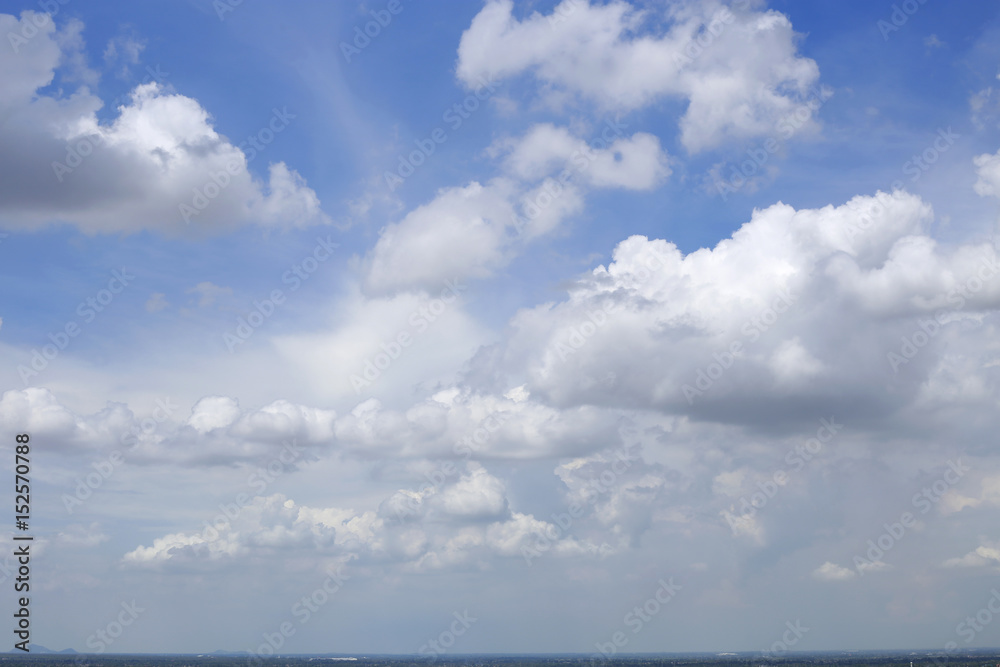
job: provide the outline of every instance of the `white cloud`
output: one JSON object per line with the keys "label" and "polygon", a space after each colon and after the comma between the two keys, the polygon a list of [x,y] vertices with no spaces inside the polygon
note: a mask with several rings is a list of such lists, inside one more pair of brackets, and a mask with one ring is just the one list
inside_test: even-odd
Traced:
{"label": "white cloud", "polygon": [[55,542],[70,548],[75,549],[88,548],[96,546],[108,540],[108,535],[101,530],[98,523],[94,522],[88,525],[84,525],[76,524],[68,526],[56,535]]}
{"label": "white cloud", "polygon": [[[247,170],[248,156],[214,130],[209,113],[194,99],[170,92],[155,82],[138,85],[111,123],[101,124],[95,114],[104,103],[83,86],[68,96],[39,92],[67,67],[64,59],[78,50],[81,25],[73,22],[58,34],[51,22],[16,52],[10,49],[0,50],[0,108],[5,122],[0,126],[0,175],[0,226],[10,229],[38,229],[59,221],[73,224],[88,233],[130,231],[153,229],[177,235],[225,230],[247,223],[283,228],[329,223],[313,190],[284,163],[271,164],[267,181],[256,180]],[[13,16],[0,15],[0,32],[16,31],[34,15],[26,11],[19,25]],[[68,39],[66,31],[75,31],[76,39]]]}
{"label": "white cloud", "polygon": [[237,462],[263,460],[273,457],[288,443],[293,442],[302,447],[333,445],[336,411],[299,405],[280,399],[256,409],[242,410],[235,399],[224,397],[206,397],[195,404],[187,421],[182,421],[180,408],[168,399],[160,402],[152,417],[139,418],[125,404],[108,402],[105,409],[89,415],[80,415],[61,404],[50,390],[42,388],[6,391],[0,398],[0,427],[29,431],[45,438],[45,450],[68,452],[124,451],[132,464],[171,463],[185,465],[193,463],[231,465]]}
{"label": "white cloud", "polygon": [[54,77],[54,71],[59,64],[62,53],[55,37],[55,23],[45,14],[27,10],[21,13],[20,19],[12,15],[0,14],[0,30],[6,36],[10,34],[19,35],[23,31],[28,34],[35,31],[35,27],[41,25],[33,38],[3,51],[0,57],[0,79],[3,83],[3,94],[0,98],[0,107],[6,116],[16,108],[29,104],[36,90],[51,83]]}
{"label": "white cloud", "polygon": [[522,137],[495,142],[488,152],[495,157],[504,154],[503,167],[507,175],[493,179],[484,185],[474,181],[465,186],[440,189],[433,200],[409,212],[403,219],[382,229],[378,242],[363,261],[365,289],[371,293],[439,289],[447,278],[486,278],[508,264],[526,243],[556,230],[564,218],[582,210],[584,192],[589,188],[653,189],[671,174],[668,158],[656,137],[642,132],[626,138],[620,125],[609,124],[592,144],[548,123],[534,126]]}
{"label": "white cloud", "polygon": [[978,178],[974,186],[975,191],[981,196],[989,196],[1000,197],[1000,151],[994,154],[983,154],[974,158],[974,163],[977,169],[977,174]]}
{"label": "white cloud", "polygon": [[[529,459],[591,453],[618,442],[617,415],[585,406],[562,411],[531,400],[519,402],[489,394],[473,394],[465,390],[439,393],[414,405],[405,411],[386,409],[375,399],[364,402],[337,421],[337,437],[342,446],[364,451],[379,451],[387,454],[452,456],[469,452],[483,458]],[[465,448],[456,448],[456,443],[463,443]]]}
{"label": "white cloud", "polygon": [[[514,19],[511,0],[490,0],[462,36],[458,54],[457,77],[471,87],[482,77],[507,78],[529,71],[542,85],[551,102],[558,105],[566,93],[587,97],[606,110],[634,110],[666,97],[686,99],[690,105],[680,121],[681,141],[691,153],[728,143],[771,134],[799,107],[820,74],[814,61],[797,55],[796,38],[789,19],[779,12],[730,9],[715,0],[678,4],[662,11],[669,28],[658,30],[654,10],[640,10],[620,0],[602,5],[566,0],[549,17],[534,13],[522,20]],[[789,136],[812,125],[808,118],[802,124],[788,125]]]}
{"label": "white cloud", "polygon": [[436,498],[442,510],[452,516],[473,518],[478,517],[497,517],[505,514],[507,510],[506,490],[502,481],[491,475],[479,464],[469,464],[469,473],[461,477],[455,484],[450,486]]}
{"label": "white cloud", "polygon": [[153,293],[147,301],[145,305],[145,308],[147,312],[153,313],[161,311],[167,308],[169,304],[164,293]]}
{"label": "white cloud", "polygon": [[215,302],[217,298],[228,296],[232,296],[233,290],[229,287],[222,287],[214,284],[209,281],[204,281],[185,291],[190,294],[195,293],[199,295],[198,302],[198,307],[202,308],[210,306]]}
{"label": "white cloud", "polygon": [[193,407],[187,423],[197,431],[204,434],[216,429],[228,427],[238,419],[241,413],[238,403],[235,399],[228,397],[207,397],[202,399]]}
{"label": "white cloud", "polygon": [[666,154],[662,150],[656,137],[646,133],[637,133],[628,137],[607,133],[608,128],[622,131],[610,124],[603,132],[610,135],[606,140],[603,136],[593,142],[599,144],[596,148],[579,138],[572,136],[567,129],[549,124],[535,125],[522,139],[501,144],[512,148],[503,165],[509,172],[524,180],[538,180],[557,173],[564,169],[581,172],[579,180],[593,187],[614,187],[637,190],[647,190],[657,186],[671,174]]}
{"label": "white cloud", "polygon": [[[942,247],[925,234],[932,217],[929,207],[912,194],[898,193],[856,198],[844,206],[797,211],[781,203],[755,212],[750,222],[715,247],[683,255],[672,243],[640,237],[629,238],[617,246],[612,263],[580,278],[565,301],[522,310],[513,318],[503,354],[493,355],[489,372],[507,372],[511,380],[526,376],[532,397],[561,406],[588,405],[643,407],[713,419],[769,420],[768,412],[794,396],[798,411],[847,415],[858,409],[892,412],[918,395],[909,373],[931,378],[949,340],[965,321],[1000,307],[996,249],[987,243]],[[942,309],[947,317],[918,356],[892,363],[889,353],[900,355],[901,341]],[[713,363],[721,367],[709,378],[699,379]],[[733,359],[730,350],[735,342],[741,346]],[[891,401],[884,388],[896,387]],[[749,401],[760,409],[744,410]],[[985,339],[976,345],[985,353]]]}
{"label": "white cloud", "polygon": [[[975,127],[980,130],[985,129],[987,122],[995,122],[1000,105],[996,95],[996,91],[993,86],[988,86],[970,95],[969,103],[972,114],[971,119]],[[1000,81],[1000,73],[996,78]]]}
{"label": "white cloud", "polygon": [[734,537],[745,537],[749,539],[757,545],[765,545],[765,537],[763,529],[756,515],[752,513],[746,513],[734,514],[727,510],[723,510],[720,514],[729,527]]}
{"label": "white cloud", "polygon": [[823,363],[816,359],[803,345],[798,336],[782,341],[775,350],[770,361],[771,367],[775,377],[781,384],[790,385],[809,380],[824,369]]}
{"label": "white cloud", "polygon": [[881,560],[866,560],[862,561],[858,561],[856,565],[858,573],[865,574],[869,572],[879,572],[893,569],[893,566]]}
{"label": "white cloud", "polygon": [[961,511],[967,507],[975,508],[980,506],[991,507],[1000,506],[1000,475],[991,475],[987,474],[980,480],[980,492],[971,497],[960,493],[955,489],[950,489],[942,495],[940,502],[940,510],[943,515],[950,515]]}
{"label": "white cloud", "polygon": [[945,568],[1000,566],[1000,542],[992,542],[984,540],[982,544],[974,550],[961,557],[947,559],[943,564]]}
{"label": "white cloud", "polygon": [[747,477],[747,470],[743,468],[735,470],[729,470],[721,472],[712,480],[712,492],[717,495],[723,495],[732,498],[737,497],[743,491],[744,482]]}
{"label": "white cloud", "polygon": [[855,578],[856,574],[854,570],[840,566],[832,562],[827,561],[811,573],[814,578],[824,581],[848,581]]}
{"label": "white cloud", "polygon": [[[563,519],[574,521],[574,534],[590,534],[592,541],[609,540],[619,545],[637,545],[641,537],[658,521],[688,522],[685,514],[686,506],[691,500],[689,478],[663,464],[646,461],[641,452],[641,442],[634,441],[613,449],[608,448],[561,464],[554,471],[565,486],[564,502],[570,514],[563,514]],[[589,525],[592,532],[580,528],[579,524]]]}
{"label": "white cloud", "polygon": [[109,433],[124,432],[135,423],[132,413],[125,405],[109,402],[104,410],[86,417],[75,414],[60,403],[50,390],[38,388],[30,388],[22,390],[8,390],[0,398],[0,425],[11,432],[27,432],[44,438],[47,446],[56,451],[72,451],[80,447],[87,449],[97,447],[109,441]]}
{"label": "white cloud", "polygon": [[[783,423],[791,400],[798,414],[838,417],[908,414],[926,420],[935,405],[984,399],[990,380],[982,360],[957,384],[954,368],[990,354],[988,330],[963,332],[963,350],[952,348],[952,339],[971,319],[986,317],[1000,305],[1000,281],[980,280],[995,250],[988,244],[942,247],[925,234],[933,214],[918,197],[898,192],[857,198],[842,206],[798,211],[782,203],[754,213],[750,221],[714,248],[684,254],[666,241],[634,236],[618,244],[612,262],[580,277],[564,301],[520,310],[498,343],[474,354],[488,334],[472,326],[461,308],[451,307],[422,339],[411,323],[427,298],[411,294],[371,301],[360,297],[333,318],[333,331],[275,339],[278,353],[302,369],[300,380],[324,396],[354,400],[357,407],[337,419],[333,411],[278,401],[257,410],[241,411],[231,398],[197,405],[188,426],[166,427],[139,441],[142,459],[213,460],[259,456],[287,438],[357,452],[420,456],[453,454],[453,444],[475,431],[490,414],[503,413],[508,417],[476,453],[484,457],[586,456],[620,442],[620,410],[649,410],[707,421],[742,424]],[[63,431],[67,439],[89,439],[79,417],[59,405],[49,392],[31,390],[5,394],[0,413],[17,413],[22,422],[44,418]],[[949,316],[920,352],[895,369],[888,358],[940,308]],[[401,350],[359,396],[350,383],[402,331],[417,341]],[[713,363],[727,366],[707,387],[699,378]],[[117,408],[119,427],[126,430],[133,423],[127,409]],[[426,396],[435,387],[432,398],[410,399],[413,387]],[[501,396],[519,386],[518,402]],[[954,300],[975,278],[979,287]],[[729,358],[733,342],[743,345],[737,357]],[[364,396],[378,396],[388,402],[363,401]]]}
{"label": "white cloud", "polygon": [[267,496],[257,496],[241,509],[236,517],[205,526],[204,530],[193,533],[175,533],[154,539],[152,546],[139,546],[123,555],[123,563],[143,567],[163,565],[169,562],[198,562],[227,561],[235,558],[273,555],[291,549],[310,549],[322,554],[344,553],[351,554],[377,547],[372,530],[382,522],[371,513],[357,515],[352,510],[322,509],[298,506],[280,493]]}
{"label": "white cloud", "polygon": [[131,66],[138,64],[141,53],[145,50],[146,42],[133,34],[123,34],[110,39],[104,49],[103,58],[106,65],[111,68],[116,69],[116,77],[125,78],[129,76]]}
{"label": "white cloud", "polygon": [[598,554],[598,547],[558,533],[553,525],[527,514],[509,510],[502,483],[477,464],[470,464],[465,475],[429,492],[434,513],[408,513],[406,522],[397,520],[385,507],[399,492],[385,501],[381,512],[358,512],[350,509],[305,507],[281,494],[253,497],[233,516],[204,526],[201,531],[172,533],[154,539],[150,546],[141,545],[123,555],[123,564],[144,568],[188,567],[198,563],[209,566],[239,561],[281,558],[291,548],[305,558],[343,562],[353,560],[366,566],[397,567],[402,571],[423,571],[460,567],[497,558],[522,558],[526,550],[534,550],[534,556],[550,553],[556,556]]}
{"label": "white cloud", "polygon": [[[328,324],[311,331],[278,336],[271,340],[282,364],[294,369],[297,383],[307,386],[313,395],[327,401],[352,401],[352,405],[368,396],[384,398],[401,393],[412,399],[412,388],[442,382],[451,382],[471,355],[492,334],[462,307],[470,298],[469,283],[452,274],[428,292],[404,292],[390,297],[368,298],[353,290],[337,303],[330,306]],[[404,344],[398,343],[402,334]]]}
{"label": "white cloud", "polygon": [[422,288],[440,290],[446,279],[486,277],[508,260],[508,229],[514,216],[512,201],[515,191],[511,184],[502,179],[484,186],[472,181],[468,186],[442,189],[432,201],[411,211],[404,219],[385,228],[366,262],[366,287],[375,292]]}
{"label": "white cloud", "polygon": [[939,48],[945,46],[945,42],[942,41],[937,35],[932,33],[932,34],[924,38],[924,45],[929,48]]}

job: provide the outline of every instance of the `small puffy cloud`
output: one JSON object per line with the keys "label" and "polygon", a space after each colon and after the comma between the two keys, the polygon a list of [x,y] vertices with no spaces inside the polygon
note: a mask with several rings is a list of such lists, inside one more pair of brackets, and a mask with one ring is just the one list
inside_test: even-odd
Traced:
{"label": "small puffy cloud", "polygon": [[723,471],[716,475],[712,482],[712,490],[714,494],[734,498],[738,496],[743,492],[744,482],[747,476],[747,470],[742,468],[740,469]]}
{"label": "small puffy cloud", "polygon": [[71,452],[79,448],[92,449],[111,442],[117,442],[116,433],[127,433],[136,421],[131,411],[123,404],[109,402],[104,410],[88,416],[78,415],[60,403],[51,391],[41,388],[29,388],[21,390],[8,390],[0,398],[0,427],[11,432],[29,432],[42,438],[46,447],[56,451]]}
{"label": "small puffy cloud", "polygon": [[853,579],[857,576],[855,571],[841,566],[829,561],[827,561],[812,572],[812,576],[818,580],[830,582],[843,581],[848,581]]}
{"label": "small puffy cloud", "polygon": [[974,550],[961,557],[956,557],[948,559],[942,565],[947,568],[974,568],[992,566],[1000,566],[1000,542],[992,542],[984,540],[982,544]]}
{"label": "small puffy cloud", "polygon": [[434,483],[422,482],[418,488],[398,490],[383,501],[377,510],[380,516],[399,520],[420,517],[425,520],[456,523],[506,519],[510,514],[504,482],[490,473],[479,463],[468,461],[463,466],[448,462],[448,468],[435,467],[424,473],[427,479],[433,479]]}
{"label": "small puffy cloud", "polygon": [[241,413],[238,403],[235,399],[228,397],[215,396],[203,398],[195,404],[187,423],[200,433],[206,433],[215,429],[228,427],[238,419]]}
{"label": "small puffy cloud", "polygon": [[493,551],[503,556],[520,556],[531,559],[548,554],[560,557],[602,553],[599,547],[590,542],[578,540],[574,537],[565,535],[552,524],[538,519],[531,515],[513,512],[509,520],[492,524],[486,529],[485,542]]}
{"label": "small puffy cloud", "polygon": [[140,56],[146,46],[146,42],[134,34],[122,34],[109,40],[103,52],[103,59],[106,66],[114,70],[117,77],[126,79],[129,75],[131,66],[138,64]]}
{"label": "small puffy cloud", "polygon": [[218,298],[226,296],[232,296],[233,290],[229,287],[222,287],[214,284],[208,281],[204,281],[186,291],[190,294],[194,293],[198,295],[198,307],[203,308],[211,306]]}
{"label": "small puffy cloud", "polygon": [[508,228],[514,218],[513,199],[515,192],[511,183],[499,180],[484,186],[475,181],[464,187],[442,189],[434,200],[413,210],[400,221],[386,226],[366,261],[366,287],[374,293],[418,288],[440,291],[448,278],[484,278],[508,261]]}
{"label": "small puffy cloud", "polygon": [[473,518],[497,517],[507,513],[506,489],[502,481],[491,475],[481,465],[469,464],[469,474],[464,475],[454,484],[450,486],[436,498],[441,508],[445,513],[453,516]]}
{"label": "small puffy cloud", "polygon": [[983,154],[974,158],[974,162],[978,178],[974,186],[975,191],[981,196],[987,196],[1000,197],[1000,151],[994,154]]}
{"label": "small puffy cloud", "polygon": [[483,184],[474,181],[465,186],[440,189],[433,200],[409,212],[403,219],[382,229],[379,240],[362,263],[365,291],[378,294],[410,290],[439,290],[449,278],[488,278],[507,265],[527,242],[555,231],[564,219],[582,209],[584,192],[591,188],[654,189],[670,175],[669,159],[655,136],[645,133],[623,136],[622,127],[610,122],[602,131],[597,149],[565,130],[547,123],[535,126],[522,137],[497,141],[488,152],[495,157],[502,155],[503,175]]}
{"label": "small puffy cloud", "polygon": [[971,113],[971,119],[975,127],[980,130],[984,129],[988,123],[996,121],[997,114],[1000,109],[1000,96],[997,95],[997,90],[992,86],[988,86],[970,95],[969,102]]}
{"label": "small puffy cloud", "polygon": [[[166,561],[176,554],[187,552],[193,554],[195,545],[204,546],[208,541],[197,535],[188,535],[181,533],[167,534],[161,538],[156,538],[151,546],[139,546],[124,555],[123,560],[127,563],[148,565],[153,563]],[[224,547],[223,543],[218,543],[210,553],[218,554],[224,552]]]}
{"label": "small puffy cloud", "polygon": [[272,556],[290,549],[314,551],[321,554],[353,553],[373,547],[373,528],[382,522],[371,513],[358,515],[351,510],[323,509],[298,506],[280,493],[269,496],[256,496],[233,517],[194,533],[175,533],[156,538],[150,546],[139,546],[123,555],[123,564],[139,567],[156,567],[172,562],[223,562],[242,557]]}
{"label": "small puffy cloud", "polygon": [[161,311],[167,308],[169,304],[164,293],[153,293],[144,305],[147,312],[153,313]]}
{"label": "small puffy cloud", "polygon": [[940,500],[940,513],[945,516],[962,511],[965,507],[976,507],[981,504],[981,500],[964,496],[952,490],[950,490],[943,495]]}
{"label": "small puffy cloud", "polygon": [[99,524],[95,522],[88,525],[74,524],[68,526],[58,533],[54,541],[58,544],[64,545],[74,549],[94,547],[109,539],[107,535],[101,530]]}
{"label": "small puffy cloud", "polygon": [[857,571],[861,574],[865,574],[869,572],[879,572],[893,569],[893,566],[881,560],[859,560],[856,564]]}
{"label": "small puffy cloud", "polygon": [[971,496],[963,494],[952,488],[945,492],[940,499],[940,511],[944,516],[962,511],[966,507],[976,508],[981,506],[986,507],[995,507],[1000,506],[1000,475],[986,475],[980,480],[980,492]]}
{"label": "small puffy cloud", "polygon": [[939,48],[944,46],[945,44],[937,35],[932,33],[932,34],[924,38],[924,45],[928,48]]}
{"label": "small puffy cloud", "polygon": [[637,133],[629,137],[615,136],[613,123],[609,123],[601,137],[593,142],[603,147],[595,148],[582,139],[572,136],[567,129],[549,124],[535,125],[521,140],[503,143],[512,148],[503,163],[507,171],[523,180],[538,180],[567,169],[572,177],[579,171],[578,180],[594,188],[613,187],[636,190],[646,190],[655,187],[670,175],[669,160],[656,137],[646,133]]}
{"label": "small puffy cloud", "polygon": [[472,182],[463,187],[452,187],[440,189],[433,200],[409,212],[403,219],[384,228],[378,241],[363,262],[364,285],[367,292],[377,294],[421,290],[436,292],[445,287],[448,280],[489,277],[509,263],[519,252],[524,242],[553,231],[565,217],[580,210],[583,202],[579,187],[573,183],[558,186],[553,179],[533,187],[501,177],[484,184]]}
{"label": "small puffy cloud", "polygon": [[724,509],[720,514],[730,528],[731,532],[734,537],[743,537],[747,538],[757,545],[761,545],[765,544],[764,530],[757,518],[755,514],[747,513],[734,514],[730,511]]}

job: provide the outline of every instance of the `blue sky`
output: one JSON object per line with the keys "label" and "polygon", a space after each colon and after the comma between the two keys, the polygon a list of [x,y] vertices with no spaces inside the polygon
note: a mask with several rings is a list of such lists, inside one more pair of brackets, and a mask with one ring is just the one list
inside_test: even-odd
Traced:
{"label": "blue sky", "polygon": [[[624,2],[326,3],[68,2],[47,18],[41,4],[0,2],[0,311],[0,439],[30,432],[35,451],[36,642],[55,648],[112,651],[257,651],[288,617],[295,624],[280,650],[418,653],[466,611],[477,619],[447,651],[596,652],[624,627],[623,651],[781,650],[786,621],[810,627],[793,649],[998,646],[996,624],[965,634],[1000,566],[1000,464],[993,446],[998,392],[996,229],[1000,183],[1000,17],[991,3]],[[348,578],[305,623],[291,611],[338,569]],[[628,611],[656,597],[663,579],[682,587],[636,630]],[[145,611],[113,643],[94,640],[133,599]],[[245,506],[210,535],[205,524],[241,497]],[[120,454],[111,474],[90,486],[86,478]],[[262,486],[250,477],[270,464],[281,473]]]}

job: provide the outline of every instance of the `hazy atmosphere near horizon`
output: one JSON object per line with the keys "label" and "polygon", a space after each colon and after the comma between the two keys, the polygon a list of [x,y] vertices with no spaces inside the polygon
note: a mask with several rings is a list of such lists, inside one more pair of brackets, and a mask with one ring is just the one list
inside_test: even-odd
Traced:
{"label": "hazy atmosphere near horizon", "polygon": [[351,0],[0,0],[0,449],[5,477],[0,631],[11,641],[90,653],[189,652],[399,654],[683,652],[932,649],[948,652],[1000,645],[1000,4],[976,0]]}

